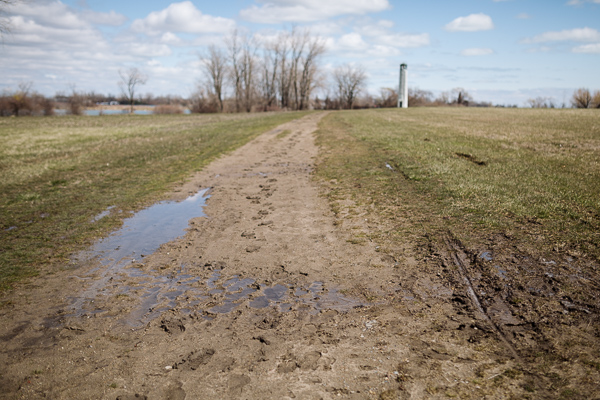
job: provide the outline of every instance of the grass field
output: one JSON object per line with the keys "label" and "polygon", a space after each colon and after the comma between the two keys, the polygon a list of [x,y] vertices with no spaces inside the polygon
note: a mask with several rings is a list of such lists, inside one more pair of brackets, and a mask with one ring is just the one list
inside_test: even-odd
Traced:
{"label": "grass field", "polygon": [[489,233],[504,232],[539,250],[581,252],[600,260],[600,112],[592,110],[475,109],[471,108],[414,108],[405,110],[389,109],[333,113],[322,122],[318,141],[323,147],[323,157],[318,170],[321,177],[327,181],[336,180],[329,194],[335,212],[341,199],[352,198],[359,204],[371,207],[389,221],[395,221],[395,234],[401,237],[411,236],[415,238],[438,231],[450,232],[469,246],[484,241]]}
{"label": "grass field", "polygon": [[[467,244],[476,244],[490,232],[505,232],[526,243],[551,251],[572,251],[600,259],[600,114],[594,110],[531,110],[452,108],[416,108],[405,110],[390,109],[330,113],[321,123],[317,141],[322,147],[322,156],[317,171],[319,177],[336,183],[328,194],[335,212],[340,212],[337,200],[351,198],[360,204],[367,205],[395,225],[394,237],[421,237],[435,231],[450,231]],[[303,114],[273,114],[190,116],[121,116],[0,119],[0,288],[5,289],[14,282],[38,272],[46,266],[57,266],[71,254],[119,225],[120,217],[115,214],[92,223],[93,217],[112,206],[124,211],[137,210],[155,201],[219,155],[238,147],[257,135]]]}
{"label": "grass field", "polygon": [[57,266],[72,253],[118,226],[121,218],[114,213],[93,223],[94,217],[111,206],[123,211],[122,215],[158,200],[171,189],[220,155],[242,145],[259,134],[290,120],[301,117],[303,113],[280,113],[275,114],[122,116],[33,118],[1,118],[0,124],[0,290],[6,289],[14,282],[37,273],[46,266]]}

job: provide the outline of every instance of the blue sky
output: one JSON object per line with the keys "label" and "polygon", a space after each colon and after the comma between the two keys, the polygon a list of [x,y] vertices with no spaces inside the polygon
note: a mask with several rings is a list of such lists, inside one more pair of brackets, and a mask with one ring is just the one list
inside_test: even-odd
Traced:
{"label": "blue sky", "polygon": [[261,38],[267,38],[294,25],[308,28],[326,42],[327,52],[321,61],[323,72],[332,71],[338,64],[351,63],[363,66],[367,71],[369,93],[377,96],[381,87],[397,86],[398,64],[408,63],[409,86],[438,93],[457,87],[465,88],[476,100],[524,106],[529,97],[551,97],[557,105],[568,102],[574,90],[581,87],[600,91],[600,0],[472,0],[468,1],[322,0],[256,0],[206,1],[26,0],[6,11],[13,32],[4,37],[0,52],[0,90],[12,90],[21,82],[32,82],[35,90],[48,95],[72,89],[118,94],[118,69],[137,67],[149,76],[147,84],[141,88],[142,92],[188,96],[202,77],[199,57],[209,44],[222,45],[224,38],[235,28]]}

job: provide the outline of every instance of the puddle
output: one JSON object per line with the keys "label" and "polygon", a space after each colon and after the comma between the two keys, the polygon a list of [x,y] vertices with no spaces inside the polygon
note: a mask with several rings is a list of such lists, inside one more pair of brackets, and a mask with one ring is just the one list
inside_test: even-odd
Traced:
{"label": "puddle", "polygon": [[[73,305],[78,316],[84,315],[83,306],[85,302],[96,297],[103,290],[107,287],[107,283],[123,271],[126,265],[156,251],[161,245],[184,235],[190,219],[204,216],[202,209],[206,202],[208,189],[204,189],[180,202],[168,201],[160,202],[135,214],[124,221],[123,227],[95,244],[91,250],[82,254],[77,258],[84,259],[97,259],[101,267],[95,270],[100,271],[100,275],[91,286],[85,290]],[[127,270],[135,277],[136,270]],[[140,276],[146,276],[142,272]]]}
{"label": "puddle", "polygon": [[487,252],[482,252],[479,257],[480,258],[486,261],[491,261],[493,260],[492,255],[491,253],[486,251]]}
{"label": "puddle", "polygon": [[[167,275],[154,275],[161,272],[144,270],[138,262],[145,256],[156,251],[161,245],[184,235],[190,219],[203,216],[202,208],[207,198],[205,189],[180,202],[162,202],[141,211],[126,219],[122,228],[96,243],[91,250],[80,255],[79,259],[96,259],[101,265],[94,270],[93,283],[77,297],[71,298],[73,312],[70,317],[99,317],[115,315],[102,307],[107,302],[114,303],[114,297],[126,296],[135,301],[124,303],[125,307],[122,311],[121,322],[134,327],[143,326],[165,311],[176,309],[187,315],[194,315],[210,320],[217,314],[228,314],[241,306],[257,309],[272,307],[282,312],[301,310],[314,314],[326,309],[334,309],[343,312],[364,304],[355,299],[345,297],[334,288],[319,281],[304,285],[294,285],[282,283],[266,284],[255,278],[224,274],[222,269],[203,271],[198,278],[198,265],[183,266]],[[95,218],[98,220],[115,211],[110,208]]]}
{"label": "puddle", "polygon": [[[113,296],[126,295],[140,299],[139,303],[122,318],[121,322],[133,327],[139,327],[160,316],[165,311],[178,308],[184,315],[195,315],[205,319],[213,319],[216,314],[227,314],[241,307],[260,309],[272,307],[281,312],[289,312],[295,310],[303,310],[314,315],[324,309],[333,309],[343,312],[364,304],[355,299],[345,297],[334,288],[327,288],[323,282],[313,282],[308,285],[295,286],[283,284],[258,284],[255,279],[236,275],[227,277],[223,275],[221,270],[213,271],[206,280],[185,273],[186,265],[179,270],[169,276],[155,276],[134,267],[122,269],[120,275],[114,278],[137,278],[137,286],[120,285],[112,280],[110,284],[117,289],[109,295]],[[76,313],[70,316],[102,316],[105,312],[99,303],[87,296]]]}
{"label": "puddle", "polygon": [[161,245],[184,235],[190,219],[198,217],[205,216],[202,209],[208,196],[206,196],[208,189],[204,189],[180,202],[164,201],[140,211],[124,221],[123,227],[106,238],[99,241],[94,247],[91,252],[92,257],[98,256],[102,265],[119,264],[132,260],[143,255],[152,254]]}

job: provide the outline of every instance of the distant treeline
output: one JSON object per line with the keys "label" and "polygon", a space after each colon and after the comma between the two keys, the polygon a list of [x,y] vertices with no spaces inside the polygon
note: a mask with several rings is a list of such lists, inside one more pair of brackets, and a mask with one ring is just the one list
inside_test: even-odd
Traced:
{"label": "distant treeline", "polygon": [[[129,105],[132,113],[135,105],[155,105],[154,113],[182,113],[185,108],[195,113],[242,112],[255,112],[289,110],[326,110],[397,107],[398,101],[398,92],[396,88],[380,88],[378,95],[367,92],[367,75],[363,67],[351,64],[340,65],[327,74],[320,63],[326,50],[324,42],[320,37],[311,35],[310,31],[294,28],[259,41],[255,35],[243,35],[234,30],[226,39],[224,47],[209,46],[206,52],[200,56],[201,79],[190,97],[141,95],[140,88],[149,78],[136,67],[119,72],[120,95],[102,94],[78,91],[72,88],[69,93],[61,92],[50,98],[35,92],[31,82],[21,83],[16,90],[6,91],[0,96],[0,116],[54,115],[56,109],[66,110],[60,114],[82,115],[86,108],[120,105]],[[462,87],[440,93],[436,98],[431,91],[409,88],[408,95],[408,107],[432,107],[445,106],[492,107],[492,102],[477,101]],[[552,97],[540,97],[528,100],[524,106],[536,108],[600,108],[600,91],[596,90],[593,94],[587,89],[581,88],[574,92],[569,105],[564,103],[558,106]]]}

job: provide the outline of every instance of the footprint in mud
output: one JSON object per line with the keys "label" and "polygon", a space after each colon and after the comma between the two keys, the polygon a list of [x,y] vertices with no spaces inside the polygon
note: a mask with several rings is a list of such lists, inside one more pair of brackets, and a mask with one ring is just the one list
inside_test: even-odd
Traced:
{"label": "footprint in mud", "polygon": [[248,376],[244,375],[233,375],[229,378],[228,385],[229,391],[231,395],[237,396],[241,395],[243,388],[251,382],[251,380]]}
{"label": "footprint in mud", "polygon": [[198,351],[192,352],[184,359],[178,363],[174,364],[172,369],[191,370],[196,370],[201,366],[205,365],[209,362],[216,352],[214,349],[203,349]]}
{"label": "footprint in mud", "polygon": [[164,319],[161,322],[160,328],[164,330],[166,333],[171,334],[176,334],[184,332],[186,328],[181,319],[174,320]]}

